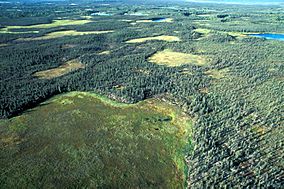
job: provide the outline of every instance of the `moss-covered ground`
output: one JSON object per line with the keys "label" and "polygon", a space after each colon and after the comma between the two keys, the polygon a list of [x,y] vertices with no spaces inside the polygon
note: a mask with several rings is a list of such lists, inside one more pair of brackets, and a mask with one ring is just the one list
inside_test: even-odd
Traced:
{"label": "moss-covered ground", "polygon": [[130,105],[118,103],[92,93],[73,92],[55,97],[37,107],[9,120],[0,120],[0,160],[0,168],[1,172],[0,181],[2,187],[10,188],[66,188],[184,188],[186,180],[185,176],[186,168],[184,160],[185,152],[188,152],[191,147],[189,140],[191,132],[191,120],[176,107],[158,99],[151,99],[135,104]]}

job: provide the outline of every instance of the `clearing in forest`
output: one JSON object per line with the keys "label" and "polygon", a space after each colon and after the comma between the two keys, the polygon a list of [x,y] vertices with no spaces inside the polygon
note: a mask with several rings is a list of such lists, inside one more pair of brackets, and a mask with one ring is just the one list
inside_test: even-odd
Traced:
{"label": "clearing in forest", "polygon": [[33,74],[35,76],[40,78],[41,79],[50,79],[62,76],[68,73],[76,70],[81,69],[85,67],[85,65],[81,63],[76,59],[73,59],[60,66],[56,68],[51,69],[43,71],[40,71]]}
{"label": "clearing in forest", "polygon": [[111,54],[111,51],[105,50],[107,51],[103,51],[97,54],[101,55],[107,55]]}
{"label": "clearing in forest", "polygon": [[195,32],[200,33],[206,35],[207,35],[213,30],[201,28],[198,28],[194,30]]}
{"label": "clearing in forest", "polygon": [[55,20],[51,23],[47,24],[27,25],[29,26],[8,26],[4,28],[0,29],[0,33],[38,33],[38,31],[12,31],[10,30],[17,29],[44,29],[56,27],[72,25],[80,25],[88,23],[93,22],[92,20]]}
{"label": "clearing in forest", "polygon": [[0,44],[0,47],[4,47],[9,45],[8,44]]}
{"label": "clearing in forest", "polygon": [[112,30],[106,31],[82,31],[68,30],[66,31],[62,31],[52,32],[45,35],[41,37],[29,38],[21,38],[16,40],[19,41],[23,41],[38,40],[42,40],[53,39],[66,36],[78,36],[85,35],[98,34],[102,34],[114,32]]}
{"label": "clearing in forest", "polygon": [[151,37],[139,38],[126,41],[126,43],[141,43],[147,41],[156,40],[163,41],[174,42],[181,41],[179,37],[173,36],[162,35],[160,36]]}
{"label": "clearing in forest", "polygon": [[224,77],[225,77],[225,75],[229,72],[229,68],[225,68],[220,70],[215,69],[209,70],[205,72],[205,74],[211,77],[216,79],[220,79]]}
{"label": "clearing in forest", "polygon": [[155,63],[172,67],[179,66],[186,64],[191,64],[200,65],[198,66],[206,65],[207,62],[205,58],[201,56],[197,55],[190,54],[178,52],[175,52],[169,49],[165,49],[167,50],[161,51],[156,53],[150,57],[148,59],[149,62]]}
{"label": "clearing in forest", "polygon": [[192,148],[190,141],[192,120],[177,107],[157,99],[151,99],[132,105],[119,103],[95,94],[84,92],[73,92],[54,97],[45,103],[17,117],[7,120],[0,120],[1,131],[0,136],[0,142],[2,146],[2,162],[0,180],[2,184],[11,188],[17,188],[28,185],[36,187],[42,185],[61,188],[103,188],[107,186],[111,188],[135,188],[140,185],[149,188],[185,188],[187,170],[184,157]]}

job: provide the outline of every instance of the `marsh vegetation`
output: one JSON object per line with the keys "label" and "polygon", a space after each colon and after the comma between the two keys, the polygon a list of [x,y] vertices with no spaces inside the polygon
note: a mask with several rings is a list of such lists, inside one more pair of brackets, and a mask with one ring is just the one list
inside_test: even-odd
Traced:
{"label": "marsh vegetation", "polygon": [[[100,2],[71,5],[59,2],[52,4],[39,3],[20,5],[21,11],[17,11],[18,4],[1,4],[0,15],[0,118],[0,160],[2,172],[0,176],[0,188],[13,188],[20,186],[24,188],[61,187],[68,186],[72,187],[111,188],[116,184],[124,188],[211,188],[282,188],[283,184],[284,156],[283,103],[284,79],[283,81],[284,41],[253,37],[249,34],[275,33],[284,33],[284,7],[214,5],[185,3],[162,6],[160,4],[148,5],[109,2],[108,7]],[[155,18],[171,18],[166,21],[154,22]],[[111,16],[99,15],[91,15],[98,12],[112,14]]]}
{"label": "marsh vegetation", "polygon": [[[134,105],[126,105],[107,100],[99,96],[90,93],[74,92],[55,97],[36,108],[8,121],[1,121],[1,143],[6,155],[1,157],[1,172],[5,172],[6,177],[0,177],[1,186],[30,188],[37,186],[60,187],[117,188],[133,188],[138,186],[142,188],[183,188],[186,180],[184,173],[186,169],[184,158],[185,150],[191,148],[188,139],[191,133],[191,120],[176,107],[156,99],[150,99]],[[18,179],[19,174],[21,179]]]}

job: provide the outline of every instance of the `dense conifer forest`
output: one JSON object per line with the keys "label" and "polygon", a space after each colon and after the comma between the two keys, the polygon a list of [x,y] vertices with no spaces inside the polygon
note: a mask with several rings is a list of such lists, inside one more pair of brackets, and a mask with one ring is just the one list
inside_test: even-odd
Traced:
{"label": "dense conifer forest", "polygon": [[[187,188],[284,188],[284,95],[284,42],[279,40],[270,40],[248,36],[252,33],[284,33],[284,7],[214,5],[185,3],[181,4],[130,4],[129,3],[110,2],[82,3],[78,5],[71,5],[67,3],[0,4],[0,116],[2,120],[7,120],[19,115],[58,94],[74,91],[94,92],[116,101],[131,104],[152,98],[160,98],[180,107],[194,121],[191,138],[194,148],[185,153],[185,160],[188,166],[187,175]],[[180,66],[170,66],[152,63],[148,59],[157,53],[168,49],[178,52],[206,58],[205,64],[184,64]],[[34,75],[39,72],[56,68],[73,59],[83,65],[81,69],[74,69],[63,75],[46,79]],[[130,40],[158,36],[175,36],[181,39],[174,42],[163,40],[150,40],[137,43],[126,43]],[[98,34],[78,34],[41,38],[57,32],[71,32],[110,31]],[[88,21],[83,24],[54,24],[56,20]],[[1,140],[0,159],[4,157],[6,147]],[[0,187],[5,185],[5,173],[1,172]],[[161,18],[170,18],[170,21],[160,22],[152,21]]]}

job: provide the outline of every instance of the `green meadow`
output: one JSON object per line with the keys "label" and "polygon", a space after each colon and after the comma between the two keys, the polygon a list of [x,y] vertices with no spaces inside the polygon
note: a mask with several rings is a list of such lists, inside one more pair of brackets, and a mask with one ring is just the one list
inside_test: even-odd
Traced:
{"label": "green meadow", "polygon": [[37,107],[9,120],[1,120],[0,124],[1,170],[0,183],[5,188],[54,188],[170,188],[184,188],[186,181],[186,169],[184,157],[191,147],[188,138],[191,133],[191,120],[176,107],[157,99],[151,99],[135,104],[129,105],[115,102],[108,99],[91,93],[73,92],[55,97]]}
{"label": "green meadow", "polygon": [[8,26],[4,28],[0,29],[0,33],[16,33],[14,34],[21,33],[37,33],[40,31],[26,31],[22,32],[12,31],[15,29],[45,29],[59,27],[63,26],[76,25],[81,25],[89,23],[94,21],[88,20],[54,20],[53,22],[46,24],[40,24],[24,26]]}

